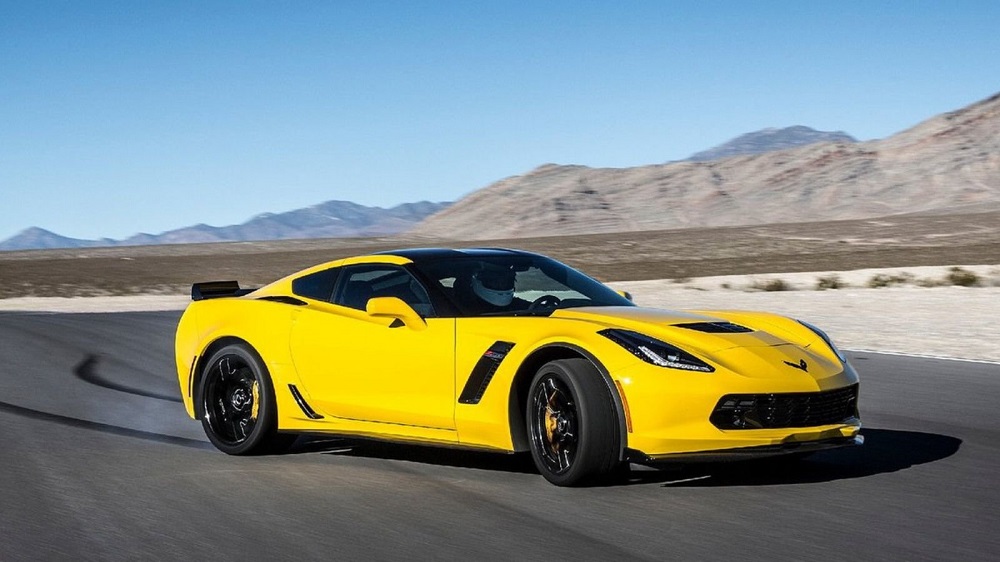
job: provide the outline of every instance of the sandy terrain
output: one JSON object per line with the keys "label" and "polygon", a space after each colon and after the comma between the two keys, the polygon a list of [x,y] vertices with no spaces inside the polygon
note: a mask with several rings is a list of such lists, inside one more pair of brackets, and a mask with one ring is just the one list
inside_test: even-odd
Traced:
{"label": "sandy terrain", "polygon": [[[627,281],[611,283],[615,288],[630,291],[641,306],[682,309],[727,309],[766,310],[806,320],[821,326],[844,348],[884,351],[995,361],[1000,361],[1000,330],[995,319],[1000,318],[1000,266],[962,266],[979,274],[983,286],[970,288],[953,286],[922,287],[911,284],[878,289],[866,288],[873,275],[900,276],[907,272],[916,280],[938,280],[947,275],[949,267],[924,267],[849,271],[835,273],[848,287],[834,290],[815,291],[817,279],[835,274],[830,272],[792,273],[694,278],[680,283],[670,280]],[[0,311],[89,312],[182,310],[189,301],[188,295],[137,295],[139,296],[58,298],[28,297],[0,299]],[[773,279],[781,279],[797,290],[772,292],[753,290]]]}
{"label": "sandy terrain", "polygon": [[[912,273],[919,279],[938,278],[946,274],[948,268],[939,267],[841,272],[836,274],[851,287],[834,290],[815,291],[816,279],[831,273],[809,273],[701,278],[684,283],[665,281],[640,281],[611,283],[616,288],[629,291],[639,305],[662,308],[763,310],[806,320],[823,328],[844,349],[884,351],[994,361],[1000,361],[1000,327],[996,321],[1000,316],[1000,285],[998,267],[965,267],[987,276],[985,287],[942,286],[929,288],[912,285],[875,289],[863,287],[876,272],[886,275]],[[762,284],[772,278],[779,278],[804,290],[771,292],[745,290],[755,282]],[[728,284],[732,289],[722,289],[721,284]]]}

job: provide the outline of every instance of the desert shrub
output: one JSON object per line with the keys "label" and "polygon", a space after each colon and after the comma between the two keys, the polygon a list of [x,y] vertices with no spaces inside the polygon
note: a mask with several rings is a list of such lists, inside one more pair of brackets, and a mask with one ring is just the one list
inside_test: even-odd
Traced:
{"label": "desert shrub", "polygon": [[941,286],[945,284],[944,282],[938,279],[928,278],[923,278],[916,281],[916,283],[919,287],[928,288],[937,287]]}
{"label": "desert shrub", "polygon": [[907,272],[902,272],[902,273],[890,276],[890,278],[894,283],[899,284],[906,284],[911,283],[915,280],[915,276],[911,273]]}
{"label": "desert shrub", "polygon": [[951,267],[946,277],[947,282],[953,285],[968,287],[979,285],[980,278],[976,273],[960,267]]}
{"label": "desert shrub", "polygon": [[771,279],[762,281],[756,280],[751,284],[750,289],[759,290],[768,292],[785,291],[793,290],[792,289],[791,285],[785,281],[779,278]]}
{"label": "desert shrub", "polygon": [[832,275],[825,276],[817,278],[816,290],[836,289],[844,288],[847,284],[843,282],[838,275],[834,274]]}
{"label": "desert shrub", "polygon": [[883,288],[891,286],[892,282],[890,276],[883,274],[875,274],[868,280],[867,285],[870,288]]}
{"label": "desert shrub", "polygon": [[723,289],[731,289],[731,284],[727,282],[723,283],[721,283],[720,286]]}
{"label": "desert shrub", "polygon": [[882,288],[913,283],[915,280],[915,276],[908,272],[904,272],[892,275],[879,273],[872,276],[867,283],[867,286],[871,288]]}

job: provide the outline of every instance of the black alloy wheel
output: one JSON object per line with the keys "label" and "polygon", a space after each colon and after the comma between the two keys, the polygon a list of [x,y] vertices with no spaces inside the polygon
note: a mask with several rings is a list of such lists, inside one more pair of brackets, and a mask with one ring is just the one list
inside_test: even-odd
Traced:
{"label": "black alloy wheel", "polygon": [[273,389],[265,366],[256,353],[244,345],[234,344],[225,347],[216,352],[207,363],[199,385],[198,399],[199,413],[206,434],[212,443],[223,452],[234,455],[257,454],[276,451],[290,444],[296,436],[276,433],[276,407]]}
{"label": "black alloy wheel", "polygon": [[571,468],[578,449],[578,434],[576,405],[570,392],[563,382],[551,374],[541,378],[532,398],[533,419],[532,428],[532,441],[548,471],[556,475],[562,475]]}
{"label": "black alloy wheel", "polygon": [[593,364],[583,359],[562,359],[545,364],[536,374],[530,386],[526,411],[526,420],[532,457],[540,473],[554,485],[573,486],[604,483],[620,464],[620,439],[617,417],[609,388]]}

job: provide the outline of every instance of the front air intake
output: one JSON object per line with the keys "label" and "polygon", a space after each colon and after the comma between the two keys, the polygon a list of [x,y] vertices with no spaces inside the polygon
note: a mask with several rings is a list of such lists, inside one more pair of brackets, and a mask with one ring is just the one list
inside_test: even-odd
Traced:
{"label": "front air intake", "polygon": [[722,397],[710,416],[711,423],[722,430],[789,428],[811,427],[849,422],[858,418],[858,384],[829,391],[806,393],[750,394],[733,394]]}

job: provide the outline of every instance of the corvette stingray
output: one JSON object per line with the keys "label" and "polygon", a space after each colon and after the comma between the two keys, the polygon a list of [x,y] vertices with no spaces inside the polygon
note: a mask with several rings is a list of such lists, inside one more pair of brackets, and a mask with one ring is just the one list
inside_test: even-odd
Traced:
{"label": "corvette stingray", "polygon": [[236,455],[279,452],[300,434],[328,434],[510,453],[529,452],[541,476],[560,486],[602,483],[629,463],[655,464],[689,459],[710,460],[808,453],[861,443],[857,373],[826,334],[809,323],[769,313],[719,310],[675,311],[639,307],[629,298],[579,271],[539,254],[503,249],[407,249],[336,260],[305,269],[257,289],[244,289],[232,281],[197,283],[177,329],[175,350],[178,378],[187,414],[201,422],[209,439],[219,450]]}

